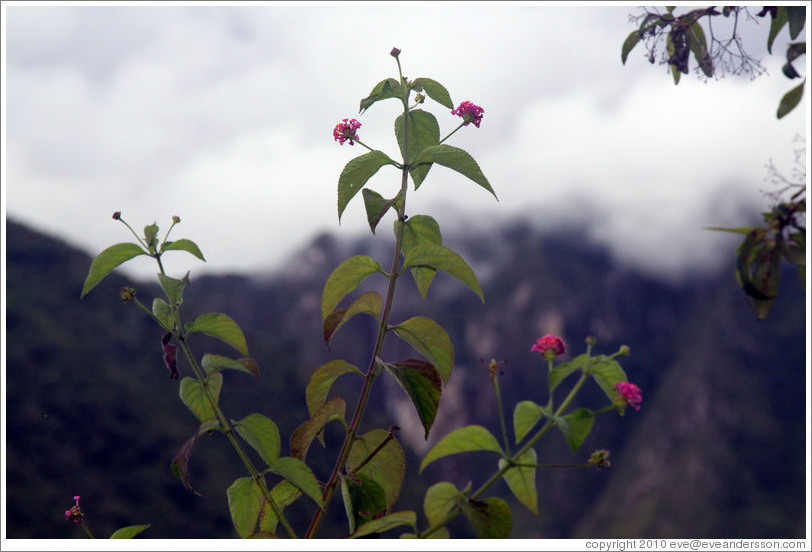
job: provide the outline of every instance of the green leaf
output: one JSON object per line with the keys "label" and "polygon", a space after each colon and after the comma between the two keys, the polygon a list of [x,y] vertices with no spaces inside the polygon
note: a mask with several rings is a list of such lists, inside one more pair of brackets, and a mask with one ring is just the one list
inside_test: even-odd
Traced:
{"label": "green leaf", "polygon": [[805,25],[806,15],[806,8],[803,6],[786,6],[786,15],[789,26],[790,39],[795,40],[803,29]]}
{"label": "green leaf", "polygon": [[694,23],[685,31],[689,39],[690,48],[700,68],[707,77],[713,76],[713,71],[712,60],[707,47],[707,43],[704,31],[702,27],[699,23]]}
{"label": "green leaf", "polygon": [[423,150],[414,161],[414,164],[427,163],[436,163],[447,167],[458,172],[467,177],[493,194],[495,198],[497,197],[490,184],[473,157],[462,149],[443,144],[428,147]]}
{"label": "green leaf", "polygon": [[460,501],[466,500],[464,496],[451,482],[440,482],[431,486],[426,492],[423,505],[425,514],[430,526],[443,520]]}
{"label": "green leaf", "polygon": [[454,110],[454,105],[446,88],[438,82],[428,78],[420,77],[413,80],[413,85],[422,88],[431,99],[448,108]]}
{"label": "green leaf", "polygon": [[592,365],[590,369],[590,373],[598,384],[603,390],[611,402],[613,402],[618,393],[614,387],[618,382],[629,381],[625,372],[617,361],[611,360],[604,356],[592,357]]}
{"label": "green leaf", "polygon": [[[190,377],[186,377],[181,380],[179,388],[179,393],[180,397],[184,403],[200,421],[205,421],[211,419],[216,419],[216,413],[207,396],[202,381]],[[206,383],[216,404],[218,400],[222,384],[222,375],[219,373],[214,373],[206,378]]]}
{"label": "green leaf", "polygon": [[[293,503],[302,493],[300,490],[287,480],[282,480],[273,487],[270,492],[272,497],[277,505],[281,510]],[[260,515],[259,526],[259,530],[273,534],[276,530],[278,522],[276,515],[267,501],[263,503]]]}
{"label": "green leaf", "polygon": [[364,294],[355,300],[348,308],[335,310],[323,320],[323,338],[328,347],[335,332],[354,316],[358,314],[370,314],[378,320],[382,306],[381,295],[373,291]]}
{"label": "green leaf", "polygon": [[236,360],[222,356],[208,353],[203,356],[201,363],[203,368],[208,375],[226,369],[231,369],[241,371],[253,375],[255,379],[259,380],[259,369],[255,360],[250,358],[243,358]]}
{"label": "green leaf", "polygon": [[329,393],[331,387],[336,379],[341,376],[348,373],[356,373],[363,378],[363,373],[355,366],[350,364],[343,360],[340,359],[329,362],[319,367],[310,378],[306,388],[306,402],[309,413],[312,418],[324,404]]}
{"label": "green leaf", "polygon": [[437,413],[441,395],[442,383],[438,372],[432,364],[421,360],[411,359],[384,365],[387,369],[393,375],[409,397],[414,405],[425,431],[425,438],[427,439]]}
{"label": "green leaf", "polygon": [[590,432],[594,422],[594,416],[593,412],[585,408],[579,408],[571,413],[558,419],[557,425],[563,434],[573,453],[576,453],[578,449]]}
{"label": "green leaf", "polygon": [[[403,228],[402,245],[402,251],[406,254],[419,244],[442,244],[442,237],[438,223],[432,217],[425,215],[415,215],[407,220]],[[424,266],[414,266],[410,269],[421,296],[425,298],[436,273],[436,269]],[[399,232],[401,221],[395,220],[395,236]]]}
{"label": "green leaf", "polygon": [[373,234],[379,222],[395,202],[397,198],[386,199],[378,193],[368,188],[364,188],[362,192],[369,225]]}
{"label": "green leaf", "polygon": [[365,475],[378,483],[384,491],[387,510],[391,510],[400,495],[405,474],[405,455],[403,449],[395,437],[390,440],[366,464],[355,472],[355,467],[362,463],[384,440],[387,436],[388,432],[382,429],[373,429],[356,438],[353,442],[346,464],[347,472]]}
{"label": "green leaf", "polygon": [[395,162],[384,153],[378,150],[374,150],[364,154],[351,160],[346,164],[339,177],[338,188],[338,217],[340,222],[343,213],[350,200],[360,191],[371,177],[383,166],[389,164],[395,165]]}
{"label": "green leaf", "polygon": [[155,252],[157,245],[157,236],[159,229],[158,225],[154,223],[150,225],[145,227],[144,230],[145,241],[151,252]]}
{"label": "green leaf", "polygon": [[622,64],[626,65],[625,64],[629,54],[634,47],[636,46],[640,39],[640,34],[639,30],[635,30],[626,38],[622,46],[621,56]]}
{"label": "green leaf", "polygon": [[205,259],[199,247],[193,241],[186,239],[181,239],[174,241],[165,243],[162,248],[162,251],[177,250],[187,251],[196,257],[205,262]]}
{"label": "green leaf", "polygon": [[359,110],[361,114],[372,105],[377,102],[385,99],[394,98],[402,96],[405,90],[396,79],[389,78],[381,81],[373,88],[368,97],[361,100]]}
{"label": "green leaf", "polygon": [[468,501],[462,505],[462,512],[471,522],[478,538],[485,538],[504,539],[509,537],[513,524],[511,511],[509,506],[502,498],[492,497],[482,501]]}
{"label": "green leaf", "polygon": [[799,103],[803,96],[805,82],[805,78],[803,82],[785,94],[780,102],[777,112],[777,118],[780,119],[792,111]]}
{"label": "green leaf", "polygon": [[151,526],[151,524],[143,524],[145,525],[140,525],[125,527],[119,529],[114,532],[110,537],[110,539],[131,539]]}
{"label": "green leaf", "polygon": [[167,302],[160,298],[153,299],[152,312],[159,321],[162,327],[167,331],[171,331],[174,326],[173,314],[170,306]]}
{"label": "green leaf", "polygon": [[234,527],[241,538],[247,538],[253,533],[257,523],[264,498],[261,488],[252,477],[243,477],[236,480],[227,490],[228,505]]}
{"label": "green leaf", "polygon": [[297,458],[289,457],[281,457],[274,460],[269,466],[270,471],[279,475],[299,489],[306,495],[310,497],[320,508],[323,508],[322,490],[318,482],[310,468],[302,461]]}
{"label": "green leaf", "polygon": [[581,354],[568,362],[555,366],[548,376],[548,384],[551,392],[565,379],[574,372],[585,368],[590,361],[590,357],[585,354]]}
{"label": "green leaf", "polygon": [[93,259],[80,296],[80,299],[90,292],[94,287],[117,267],[136,256],[149,254],[142,247],[134,243],[119,243],[108,248],[103,251]]}
{"label": "green leaf", "polygon": [[301,425],[291,434],[290,441],[290,448],[292,456],[301,460],[305,458],[308,450],[312,442],[328,422],[338,420],[345,424],[345,411],[346,405],[343,399],[336,397],[326,402],[311,419]]}
{"label": "green leaf", "polygon": [[440,325],[428,318],[417,316],[393,327],[398,337],[410,344],[428,360],[437,369],[444,384],[447,384],[452,371],[454,359],[454,350],[447,333]]}
{"label": "green leaf", "polygon": [[415,246],[405,255],[404,267],[424,266],[444,271],[460,280],[475,292],[484,304],[484,296],[479,283],[473,271],[459,254],[441,245],[427,243]]}
{"label": "green leaf", "polygon": [[349,534],[355,533],[356,528],[387,512],[387,506],[385,494],[382,488],[377,482],[362,474],[356,474],[352,476],[341,476],[342,495],[349,524]]}
{"label": "green leaf", "polygon": [[321,310],[323,320],[331,313],[336,306],[347,294],[353,290],[366,278],[375,273],[385,274],[380,264],[368,256],[354,256],[344,261],[332,272],[324,286],[322,297]]}
{"label": "green leaf", "polygon": [[[409,121],[408,140],[405,134],[405,118],[403,114],[396,118],[394,126],[396,135],[402,156],[411,165],[421,152],[428,147],[439,144],[440,130],[437,120],[431,113],[421,110],[413,110],[408,112]],[[429,171],[431,164],[411,166],[410,173],[415,185],[417,190]],[[408,144],[408,158],[407,155],[407,142]]]}
{"label": "green leaf", "polygon": [[768,40],[767,44],[769,53],[772,54],[771,48],[775,39],[783,27],[787,24],[788,20],[787,8],[783,6],[778,6],[775,17],[772,20],[768,36]]}
{"label": "green leaf", "polygon": [[446,456],[464,452],[481,451],[490,451],[503,455],[503,452],[496,439],[486,428],[478,425],[470,425],[453,431],[444,437],[432,447],[422,461],[420,469],[421,474],[427,465],[436,460]]}
{"label": "green leaf", "polygon": [[243,333],[239,326],[231,318],[224,314],[218,313],[207,313],[197,317],[195,321],[185,326],[187,335],[193,333],[201,333],[215,337],[231,346],[244,355],[248,356],[248,351],[246,341]]}
{"label": "green leaf", "polygon": [[545,415],[544,409],[533,401],[525,400],[518,403],[514,409],[514,432],[517,445]]}
{"label": "green leaf", "polygon": [[[508,469],[502,476],[508,485],[511,491],[518,500],[534,513],[538,515],[538,501],[535,478],[536,472],[537,455],[534,449],[530,448],[517,459],[516,463],[523,465],[521,466],[514,466]],[[500,458],[498,464],[499,470],[503,469],[507,464],[506,459]]]}
{"label": "green leaf", "polygon": [[774,243],[765,241],[761,243],[757,249],[755,257],[756,261],[755,269],[752,276],[752,282],[760,292],[769,298],[765,300],[750,298],[750,305],[760,320],[766,317],[772,308],[778,293],[780,274],[780,261],[781,257]]}
{"label": "green leaf", "polygon": [[241,437],[253,448],[258,452],[265,463],[270,466],[279,456],[281,448],[281,442],[278,427],[272,420],[260,414],[253,413],[234,423],[234,428]]}
{"label": "green leaf", "polygon": [[182,304],[182,293],[188,282],[188,272],[184,279],[179,280],[160,273],[158,275],[159,283],[169,299],[171,305],[178,305]]}
{"label": "green leaf", "polygon": [[407,525],[416,530],[416,514],[412,511],[404,511],[400,512],[396,512],[368,522],[361,526],[350,538],[356,538],[393,529],[400,526]]}

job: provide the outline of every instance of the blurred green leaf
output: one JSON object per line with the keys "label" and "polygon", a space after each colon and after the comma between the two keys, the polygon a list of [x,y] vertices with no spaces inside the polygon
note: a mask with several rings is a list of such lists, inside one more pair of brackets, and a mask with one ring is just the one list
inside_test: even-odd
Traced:
{"label": "blurred green leaf", "polygon": [[[530,448],[517,459],[515,463],[522,464],[521,466],[514,466],[508,469],[502,476],[513,494],[519,501],[534,513],[538,515],[538,499],[535,480],[536,472],[537,455],[534,449]],[[507,464],[507,460],[500,458],[498,464],[500,470],[504,468]]]}
{"label": "blurred green leaf", "polygon": [[342,398],[336,397],[328,401],[313,415],[311,419],[305,422],[295,429],[290,438],[290,448],[292,456],[303,461],[312,442],[328,422],[335,420],[340,421],[346,425],[345,420],[345,411],[346,407],[345,402]]}
{"label": "blurred green leaf", "polygon": [[590,373],[595,380],[602,389],[611,402],[613,402],[618,393],[614,387],[618,382],[629,381],[625,372],[617,361],[611,360],[604,356],[592,357]]}
{"label": "blurred green leaf", "polygon": [[199,316],[191,323],[185,326],[186,334],[197,333],[201,333],[215,337],[227,344],[231,346],[244,355],[248,356],[248,351],[246,341],[243,333],[237,323],[225,314],[217,313],[207,313]]}
{"label": "blurred green leaf", "polygon": [[264,498],[260,487],[252,477],[243,477],[236,480],[227,490],[228,505],[234,527],[241,538],[247,538],[253,533],[257,523]]}
{"label": "blurred green leaf", "polygon": [[342,495],[349,524],[349,534],[355,533],[356,528],[387,512],[387,503],[383,488],[374,480],[362,474],[355,474],[351,476],[341,476]]}
{"label": "blurred green leaf", "polygon": [[385,99],[400,97],[406,91],[397,80],[392,78],[388,78],[381,81],[375,86],[367,97],[361,100],[359,111],[361,114],[375,103]]}
{"label": "blurred green leaf", "polygon": [[806,21],[806,6],[785,6],[786,15],[789,26],[790,39],[795,40],[803,29]]}
{"label": "blurred green leaf", "polygon": [[767,41],[768,52],[772,55],[772,46],[775,39],[781,30],[788,22],[787,8],[783,6],[778,6],[775,17],[772,19]]}
{"label": "blurred green leaf", "polygon": [[[418,245],[428,243],[442,245],[442,238],[439,226],[435,219],[427,215],[416,215],[403,222],[395,220],[395,232],[396,236],[402,223],[403,227],[402,251],[406,254]],[[424,266],[414,266],[410,269],[421,296],[425,298],[431,284],[436,273],[436,269]]]}
{"label": "blurred green leaf", "polygon": [[274,473],[281,476],[303,492],[303,493],[309,497],[321,508],[323,507],[322,490],[312,471],[304,462],[297,458],[291,457],[279,457],[269,464],[269,470]]}
{"label": "blurred green leaf", "polygon": [[392,206],[398,198],[386,199],[378,193],[368,188],[364,188],[362,192],[369,225],[373,235],[379,222]]}
{"label": "blurred green leaf", "polygon": [[462,149],[444,144],[438,144],[438,145],[427,147],[413,160],[415,165],[422,163],[436,163],[447,167],[458,172],[467,177],[497,197],[490,184],[473,157]]}
{"label": "blurred green leaf", "polygon": [[439,373],[443,383],[447,384],[452,371],[454,359],[454,350],[447,332],[438,324],[429,318],[417,316],[393,327],[398,337],[410,344],[428,360],[432,363]]}
{"label": "blurred green leaf", "polygon": [[420,468],[421,474],[427,465],[436,460],[446,456],[464,452],[481,451],[490,451],[503,455],[503,451],[495,437],[484,427],[477,425],[470,425],[453,431],[444,437],[432,447],[422,461]]}
{"label": "blurred green leaf", "polygon": [[[278,507],[282,510],[291,504],[302,495],[302,491],[288,481],[283,479],[272,488],[270,493]],[[259,530],[273,534],[276,530],[278,522],[276,515],[268,502],[264,501],[262,507],[259,520]]]}
{"label": "blurred green leaf", "polygon": [[571,413],[558,419],[556,424],[563,434],[573,453],[576,453],[578,449],[590,432],[594,422],[594,416],[593,412],[585,408],[579,408]]}
{"label": "blurred green leaf", "polygon": [[707,43],[704,31],[701,25],[698,22],[691,25],[686,31],[689,41],[690,48],[700,68],[707,77],[713,76],[713,69],[711,57],[707,47]]}
{"label": "blurred green leaf", "polygon": [[186,278],[179,280],[165,275],[159,272],[158,277],[159,283],[169,299],[169,304],[174,305],[178,305],[182,304],[182,295],[188,281],[188,272]]}
{"label": "blurred green leaf", "polygon": [[622,46],[621,56],[622,64],[626,65],[625,64],[629,54],[634,47],[636,46],[640,39],[640,32],[637,30],[631,32],[625,40]]}
{"label": "blurred green leaf", "polygon": [[160,298],[153,299],[152,312],[159,321],[162,327],[167,331],[172,331],[174,324],[172,309],[167,302]]}
{"label": "blurred green leaf", "polygon": [[149,255],[140,245],[133,243],[119,243],[104,250],[95,257],[92,262],[81,293],[80,299],[92,290],[96,285],[116,268],[125,262],[139,255]]}
{"label": "blurred green leaf", "polygon": [[430,526],[443,520],[460,501],[467,500],[451,482],[440,482],[431,486],[426,492],[423,505],[425,514]]}
{"label": "blurred green leaf", "polygon": [[373,274],[378,273],[385,274],[380,264],[368,256],[354,256],[343,261],[329,276],[323,290],[321,307],[322,319],[326,319],[336,306],[345,296],[356,288],[364,279]]}
{"label": "blurred green leaf", "polygon": [[514,429],[515,439],[517,444],[526,436],[545,415],[544,409],[533,401],[525,400],[518,403],[514,409]]}
{"label": "blurred green leaf", "polygon": [[306,388],[306,402],[309,413],[311,417],[315,415],[324,404],[329,393],[331,387],[336,379],[341,376],[348,373],[355,373],[364,378],[363,373],[355,366],[350,364],[343,360],[338,359],[329,362],[319,367],[310,378]]}
{"label": "blurred green leaf", "polygon": [[114,532],[110,537],[110,539],[131,539],[151,526],[151,524],[143,524],[145,525],[140,525],[125,527],[119,529]]}
{"label": "blurred green leaf", "polygon": [[263,415],[255,413],[249,415],[234,423],[234,428],[239,435],[253,448],[258,452],[265,463],[270,466],[279,456],[281,448],[281,441],[277,425],[271,420]]}
{"label": "blurred green leaf", "polygon": [[[183,402],[200,421],[204,421],[217,418],[214,408],[209,401],[204,388],[202,382],[194,378],[186,377],[181,380],[179,388],[179,395]],[[209,375],[206,379],[206,383],[216,404],[218,400],[222,384],[222,376],[219,372]]]}
{"label": "blurred green leaf", "polygon": [[585,354],[581,354],[568,362],[557,365],[550,372],[548,376],[548,383],[551,393],[565,379],[575,371],[584,369],[590,361],[590,357]]}
{"label": "blurred green leaf", "polygon": [[405,474],[405,455],[401,445],[395,437],[390,440],[363,466],[355,472],[355,468],[369,456],[384,440],[388,436],[388,431],[381,429],[374,429],[356,437],[353,443],[346,464],[347,472],[365,475],[378,483],[385,493],[387,510],[391,510],[400,495]]}
{"label": "blurred green leaf", "polygon": [[156,252],[157,244],[157,236],[159,229],[158,225],[154,223],[150,225],[145,227],[144,230],[145,241],[151,252]]}
{"label": "blurred green leaf", "polygon": [[376,533],[380,533],[400,526],[407,525],[416,530],[416,514],[412,511],[404,511],[400,512],[395,512],[373,520],[366,523],[358,528],[357,532],[350,536],[352,538],[357,538]]}
{"label": "blurred green leaf", "polygon": [[405,256],[404,267],[423,266],[443,271],[460,280],[476,293],[484,304],[484,295],[474,272],[459,254],[439,244],[426,243],[417,245],[408,251]]}
{"label": "blurred green leaf", "polygon": [[165,243],[162,248],[162,251],[177,250],[187,251],[196,257],[205,262],[205,259],[200,249],[193,241],[186,239],[181,239],[174,241]]}
{"label": "blurred green leaf", "polygon": [[366,293],[359,297],[346,309],[338,309],[329,314],[323,321],[323,336],[325,343],[329,346],[332,338],[336,331],[357,314],[368,314],[374,316],[378,321],[382,306],[382,301],[380,295],[376,292],[372,291]]}
{"label": "blurred green leaf", "polygon": [[500,539],[508,538],[512,529],[513,521],[510,507],[502,498],[492,497],[482,501],[469,501],[463,504],[461,508],[463,513],[473,525],[477,538],[483,539],[487,538]]}
{"label": "blurred green leaf", "polygon": [[[429,112],[421,110],[411,110],[405,115],[409,118],[408,137],[405,136],[406,129],[405,122],[405,117],[402,113],[395,119],[394,128],[402,156],[411,165],[421,152],[428,147],[438,145],[440,138],[440,129],[436,118]],[[429,171],[431,164],[423,164],[410,167],[410,174],[417,190]],[[408,144],[408,158],[406,156]]]}
{"label": "blurred green leaf", "polygon": [[785,94],[780,102],[777,112],[777,118],[780,119],[792,111],[799,103],[803,96],[805,82],[805,78],[800,84]]}
{"label": "blurred green leaf", "polygon": [[338,217],[340,222],[343,213],[349,202],[364,186],[371,177],[383,166],[389,164],[395,165],[395,162],[384,153],[378,150],[374,150],[366,153],[349,161],[345,166],[339,177],[338,188]]}
{"label": "blurred green leaf", "polygon": [[442,384],[438,371],[431,363],[414,359],[385,364],[386,369],[393,375],[412,401],[425,431],[425,437],[427,440],[439,406]]}
{"label": "blurred green leaf", "polygon": [[259,369],[255,360],[250,358],[243,358],[236,360],[223,356],[207,353],[202,357],[201,365],[208,375],[226,369],[231,369],[241,371],[253,375],[255,379],[259,379]]}
{"label": "blurred green leaf", "polygon": [[454,110],[454,105],[447,90],[443,85],[436,81],[428,78],[420,77],[413,80],[413,85],[421,87],[431,99],[448,108]]}

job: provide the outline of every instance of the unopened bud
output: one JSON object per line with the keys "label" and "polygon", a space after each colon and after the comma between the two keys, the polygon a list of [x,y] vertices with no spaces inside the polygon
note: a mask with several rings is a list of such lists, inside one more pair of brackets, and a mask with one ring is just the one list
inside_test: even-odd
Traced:
{"label": "unopened bud", "polygon": [[401,50],[396,47],[393,47],[390,53],[391,56],[397,58],[401,52]]}
{"label": "unopened bud", "polygon": [[593,336],[588,336],[586,339],[586,341],[587,345],[592,346],[594,346],[595,345],[597,341],[595,337]]}
{"label": "unopened bud", "polygon": [[132,302],[135,297],[135,292],[134,288],[130,287],[123,287],[122,286],[120,296],[123,302]]}
{"label": "unopened bud", "polygon": [[120,211],[116,211],[112,216],[113,219],[116,220],[120,220],[121,218],[121,213]]}
{"label": "unopened bud", "polygon": [[622,345],[619,350],[619,354],[622,355],[627,356],[630,354],[630,350],[628,346],[624,345]]}
{"label": "unopened bud", "polygon": [[176,223],[176,224],[181,222],[181,221],[180,217],[177,216],[173,216],[172,219],[173,222]]}

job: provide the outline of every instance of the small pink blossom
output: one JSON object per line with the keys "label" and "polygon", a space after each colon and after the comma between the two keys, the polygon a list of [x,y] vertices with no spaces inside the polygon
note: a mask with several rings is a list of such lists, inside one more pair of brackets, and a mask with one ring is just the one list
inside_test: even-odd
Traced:
{"label": "small pink blossom", "polygon": [[71,520],[75,523],[79,523],[82,519],[83,515],[80,508],[79,503],[80,496],[74,496],[75,504],[68,510],[65,513],[66,520]]}
{"label": "small pink blossom", "polygon": [[358,128],[359,128],[363,125],[355,119],[347,120],[349,119],[343,119],[343,121],[335,126],[333,134],[334,134],[334,139],[339,142],[340,145],[343,145],[345,141],[349,140],[350,146],[354,145],[354,140],[359,140],[357,133]]}
{"label": "small pink blossom", "polygon": [[452,115],[458,115],[464,119],[463,125],[467,125],[472,122],[479,129],[484,111],[482,107],[476,105],[469,101],[464,101],[454,110],[451,111]]}
{"label": "small pink blossom", "polygon": [[559,337],[549,334],[538,339],[531,348],[531,352],[538,352],[543,356],[549,360],[551,360],[559,355],[563,355],[566,351],[564,341]]}
{"label": "small pink blossom", "polygon": [[614,386],[618,393],[621,400],[627,405],[638,411],[640,410],[640,404],[642,401],[642,392],[640,388],[634,384],[627,382],[619,382]]}

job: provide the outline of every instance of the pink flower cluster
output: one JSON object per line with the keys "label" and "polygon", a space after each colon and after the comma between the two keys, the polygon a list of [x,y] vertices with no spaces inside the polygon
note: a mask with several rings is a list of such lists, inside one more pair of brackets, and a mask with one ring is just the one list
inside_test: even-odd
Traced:
{"label": "pink flower cluster", "polygon": [[363,125],[355,119],[343,119],[343,121],[335,126],[333,134],[334,134],[334,139],[339,142],[340,145],[343,145],[345,141],[349,140],[350,146],[354,145],[354,140],[359,140],[357,133],[358,128],[359,128]]}
{"label": "pink flower cluster", "polygon": [[71,520],[75,523],[79,523],[81,520],[83,515],[79,506],[79,502],[80,496],[77,495],[73,497],[75,501],[75,505],[74,505],[68,510],[65,513],[66,520]]}
{"label": "pink flower cluster", "polygon": [[476,105],[469,101],[464,101],[454,110],[451,111],[452,115],[457,115],[463,118],[466,126],[472,122],[479,129],[484,111],[482,107]]}
{"label": "pink flower cluster", "polygon": [[627,405],[638,411],[640,410],[640,404],[642,401],[642,392],[640,388],[634,384],[627,382],[619,382],[614,386],[618,393],[621,400]]}
{"label": "pink flower cluster", "polygon": [[562,355],[566,352],[564,341],[559,337],[549,334],[538,339],[531,348],[531,352],[538,352],[546,358],[551,360],[557,356]]}

